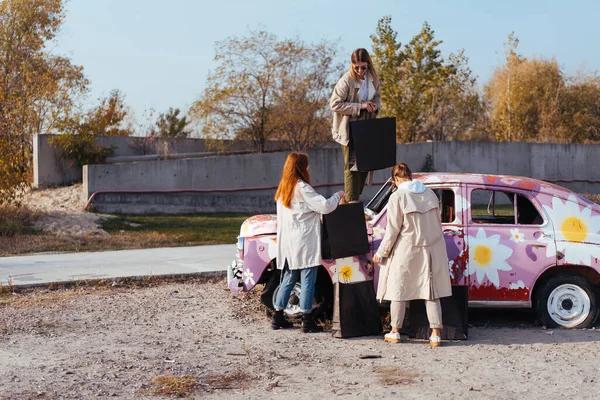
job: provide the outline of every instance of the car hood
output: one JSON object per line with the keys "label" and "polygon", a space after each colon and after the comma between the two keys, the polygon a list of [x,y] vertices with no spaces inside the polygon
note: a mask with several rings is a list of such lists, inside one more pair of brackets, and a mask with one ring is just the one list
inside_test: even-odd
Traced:
{"label": "car hood", "polygon": [[241,227],[240,232],[240,237],[248,237],[269,234],[276,234],[277,230],[277,218],[276,214],[264,214],[262,215],[256,215],[249,218],[244,221]]}

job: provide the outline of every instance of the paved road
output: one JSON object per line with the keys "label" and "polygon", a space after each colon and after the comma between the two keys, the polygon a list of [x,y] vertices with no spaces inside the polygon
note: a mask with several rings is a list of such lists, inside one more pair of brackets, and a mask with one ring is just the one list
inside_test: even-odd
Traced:
{"label": "paved road", "polygon": [[57,254],[8,257],[0,257],[0,284],[7,285],[10,276],[13,285],[35,285],[47,283],[112,278],[195,273],[225,271],[228,265],[235,257],[236,245],[214,245],[206,246],[165,248],[81,253]]}

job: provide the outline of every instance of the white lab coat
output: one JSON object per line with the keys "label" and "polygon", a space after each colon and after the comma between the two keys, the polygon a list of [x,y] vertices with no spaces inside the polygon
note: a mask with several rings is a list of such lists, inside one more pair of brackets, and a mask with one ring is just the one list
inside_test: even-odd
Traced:
{"label": "white lab coat", "polygon": [[309,268],[321,265],[322,260],[321,247],[321,222],[320,215],[330,213],[336,209],[340,200],[340,196],[336,193],[328,199],[319,194],[308,184],[303,181],[299,180],[294,191],[291,208],[285,207],[279,198],[277,202],[277,269],[283,269],[287,258],[290,270]]}

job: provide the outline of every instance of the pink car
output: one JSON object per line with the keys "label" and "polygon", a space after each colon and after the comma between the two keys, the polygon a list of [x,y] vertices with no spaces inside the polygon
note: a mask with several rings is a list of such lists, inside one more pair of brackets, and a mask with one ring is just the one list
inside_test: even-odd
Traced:
{"label": "pink car", "polygon": [[[486,175],[459,173],[419,173],[414,176],[436,192],[440,200],[440,210],[449,261],[448,269],[453,284],[469,286],[469,307],[528,308],[534,307],[542,323],[548,327],[582,328],[593,326],[598,315],[597,292],[600,281],[600,206],[565,188],[539,180],[523,177]],[[261,298],[270,308],[279,283],[279,273],[274,266],[276,250],[276,215],[257,215],[246,220],[242,225],[238,243],[239,257],[228,267],[228,286],[233,292],[250,290],[258,283],[266,283]],[[372,251],[367,256],[323,261],[317,284],[315,304],[331,308],[332,283],[338,281],[354,282],[372,279],[377,286],[379,266],[375,265],[370,275],[367,267],[381,242],[387,225],[386,203],[394,188],[388,181],[365,207],[365,213],[370,219],[366,224]],[[286,311],[290,315],[296,314],[300,287],[298,283]]]}

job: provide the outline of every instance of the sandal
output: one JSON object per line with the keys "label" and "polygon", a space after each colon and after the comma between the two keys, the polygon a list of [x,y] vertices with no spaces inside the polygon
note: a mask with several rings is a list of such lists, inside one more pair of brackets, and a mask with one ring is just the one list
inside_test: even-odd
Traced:
{"label": "sandal", "polygon": [[429,342],[432,347],[437,347],[441,346],[441,337],[439,336],[433,336],[433,335],[429,338]]}

